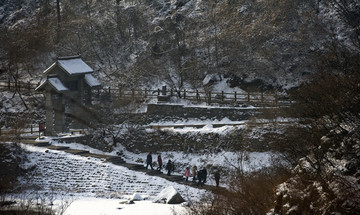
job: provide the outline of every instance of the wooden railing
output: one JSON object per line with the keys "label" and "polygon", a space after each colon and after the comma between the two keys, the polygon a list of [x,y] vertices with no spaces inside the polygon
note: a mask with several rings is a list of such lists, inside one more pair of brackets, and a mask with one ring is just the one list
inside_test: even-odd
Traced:
{"label": "wooden railing", "polygon": [[[29,82],[17,81],[16,82],[12,81],[0,81],[0,90],[5,91],[3,90],[13,91],[17,90],[22,91],[35,91],[35,90],[38,85],[38,84],[33,83]],[[40,91],[39,93],[41,93]]]}
{"label": "wooden railing", "polygon": [[224,91],[218,92],[207,91],[191,90],[177,90],[169,89],[171,90],[158,89],[128,90],[124,89],[112,88],[108,87],[102,89],[96,90],[92,93],[96,96],[100,96],[105,94],[112,97],[120,100],[123,99],[141,99],[158,98],[158,101],[167,101],[170,97],[175,97],[187,100],[194,102],[205,102],[209,104],[214,103],[231,104],[248,104],[267,105],[271,104],[280,105],[291,105],[293,101],[287,96],[281,95],[275,93],[261,92],[225,92]]}
{"label": "wooden railing", "polygon": [[[164,87],[161,89],[127,89],[104,87],[104,88],[93,90],[93,95],[98,98],[106,96],[120,100],[144,100],[154,98],[158,98],[159,101],[166,101],[171,97],[176,97],[194,102],[205,102],[209,104],[213,103],[228,104],[238,104],[261,105],[291,105],[292,101],[288,96],[280,95],[276,93],[260,92],[239,92],[235,91],[231,92],[223,92],[225,91],[217,92],[208,91],[190,90],[183,89],[181,90],[167,89]],[[15,90],[36,92],[35,89],[38,85],[28,82],[20,82],[0,81],[0,90],[6,90],[13,91]]]}

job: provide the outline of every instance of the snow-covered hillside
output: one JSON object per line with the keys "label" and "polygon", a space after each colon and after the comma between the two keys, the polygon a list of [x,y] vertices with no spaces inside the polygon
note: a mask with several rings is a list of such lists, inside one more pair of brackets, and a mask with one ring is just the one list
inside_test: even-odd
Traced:
{"label": "snow-covered hillside", "polygon": [[[157,88],[164,85],[174,89],[206,87],[202,83],[208,77],[229,78],[228,83],[230,87],[239,87],[245,89],[268,90],[274,87],[289,89],[308,80],[310,74],[315,73],[319,60],[326,58],[331,49],[328,45],[333,38],[337,44],[345,44],[355,50],[354,46],[349,43],[353,35],[352,27],[342,17],[339,8],[325,2],[303,1],[223,1],[211,2],[199,0],[194,1],[184,0],[162,0],[148,1],[144,0],[126,1],[78,1],[60,0],[61,23],[57,23],[56,3],[47,1],[18,1],[3,1],[0,5],[0,24],[5,34],[1,34],[1,79],[10,79],[25,78],[40,82],[41,72],[54,62],[55,56],[67,56],[79,54],[96,70],[96,75],[104,85],[131,88],[138,87]],[[336,29],[337,38],[328,37],[332,29]],[[348,7],[349,12],[355,11],[356,7]]]}

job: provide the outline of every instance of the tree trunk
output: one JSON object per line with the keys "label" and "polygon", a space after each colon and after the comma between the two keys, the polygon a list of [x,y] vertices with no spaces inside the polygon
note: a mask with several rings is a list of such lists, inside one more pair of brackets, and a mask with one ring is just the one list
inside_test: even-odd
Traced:
{"label": "tree trunk", "polygon": [[57,0],[57,5],[56,10],[57,8],[57,14],[58,26],[60,26],[61,19],[60,10],[60,0]]}

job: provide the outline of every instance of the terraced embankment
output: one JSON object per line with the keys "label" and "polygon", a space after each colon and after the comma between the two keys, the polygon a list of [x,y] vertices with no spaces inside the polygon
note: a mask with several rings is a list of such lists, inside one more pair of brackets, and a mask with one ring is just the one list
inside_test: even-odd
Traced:
{"label": "terraced embankment", "polygon": [[[138,193],[151,196],[157,195],[163,189],[169,186],[174,186],[183,195],[190,197],[197,195],[199,191],[192,182],[185,182],[180,175],[168,176],[159,171],[146,170],[143,165],[125,163],[120,157],[90,153],[87,151],[71,149],[67,147],[50,145],[47,143],[38,143],[36,144],[25,144],[24,147],[31,152],[29,156],[32,163],[36,167],[29,178],[23,182],[27,187],[35,190],[56,191],[65,191],[71,193],[84,194],[91,193],[97,196],[104,196],[108,197],[120,195],[130,195],[134,193]],[[200,188],[212,189],[212,186],[205,186]]]}

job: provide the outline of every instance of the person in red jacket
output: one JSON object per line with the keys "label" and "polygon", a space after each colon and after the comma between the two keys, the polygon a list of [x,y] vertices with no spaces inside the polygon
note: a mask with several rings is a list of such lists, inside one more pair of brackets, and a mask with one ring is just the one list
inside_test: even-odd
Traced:
{"label": "person in red jacket", "polygon": [[157,162],[158,160],[158,164],[159,168],[158,166],[157,170],[161,171],[163,163],[162,164],[162,160],[161,155],[158,155]]}
{"label": "person in red jacket", "polygon": [[185,177],[185,179],[187,182],[190,175],[190,168],[188,167],[187,166],[184,173]]}

